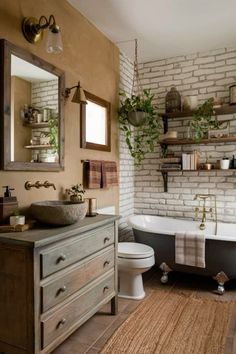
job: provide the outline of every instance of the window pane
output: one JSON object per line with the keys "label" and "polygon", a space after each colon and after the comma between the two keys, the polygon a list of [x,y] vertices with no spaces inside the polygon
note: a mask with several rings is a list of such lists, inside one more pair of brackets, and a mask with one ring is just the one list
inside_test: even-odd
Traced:
{"label": "window pane", "polygon": [[107,110],[106,108],[99,105],[88,100],[87,102],[86,109],[86,142],[105,145],[107,142],[106,121],[106,116]]}

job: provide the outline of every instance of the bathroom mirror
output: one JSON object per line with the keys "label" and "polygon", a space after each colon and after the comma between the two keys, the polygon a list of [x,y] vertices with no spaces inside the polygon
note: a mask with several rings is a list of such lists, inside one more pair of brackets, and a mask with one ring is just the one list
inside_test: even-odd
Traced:
{"label": "bathroom mirror", "polygon": [[63,100],[64,86],[64,73],[53,65],[1,38],[0,43],[0,52],[1,56],[0,63],[0,124],[1,170],[57,171],[63,169],[64,165],[64,104]]}
{"label": "bathroom mirror", "polygon": [[86,91],[85,90],[85,95],[87,100],[87,104],[81,105],[81,147],[86,149],[90,149],[106,151],[111,151],[111,147],[110,140],[111,142],[110,133],[110,103]]}

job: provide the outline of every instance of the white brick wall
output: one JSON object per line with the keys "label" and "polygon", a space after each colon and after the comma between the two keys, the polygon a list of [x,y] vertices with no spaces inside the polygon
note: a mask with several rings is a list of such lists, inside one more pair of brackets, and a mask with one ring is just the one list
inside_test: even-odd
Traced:
{"label": "white brick wall", "polygon": [[[212,193],[217,195],[217,208],[219,220],[236,222],[236,175],[235,171],[187,172],[170,172],[168,180],[168,193],[163,193],[163,182],[161,173],[156,171],[159,167],[158,160],[160,153],[160,148],[157,144],[155,155],[151,154],[144,160],[141,167],[135,171],[135,213],[161,215],[194,218],[194,207],[198,205],[199,201],[192,201],[195,193]],[[229,103],[229,86],[236,82],[236,49],[224,48],[204,53],[198,53],[191,56],[184,56],[140,64],[140,75],[143,88],[151,87],[160,112],[165,112],[165,97],[171,86],[175,86],[182,96],[197,95],[200,103],[213,96],[221,97],[224,103]],[[229,157],[236,156],[236,144],[228,144],[210,145],[169,146],[169,150],[180,156],[182,152],[190,152],[196,149],[201,152],[201,161],[205,162],[206,151],[212,163],[225,156]],[[169,120],[169,129],[177,130],[179,138],[187,136],[186,126],[189,119]],[[236,134],[236,122],[231,122],[230,132]]]}
{"label": "white brick wall", "polygon": [[[123,132],[120,132],[120,144],[119,148],[120,160],[120,174],[119,178],[120,182],[119,208],[119,212],[122,217],[119,224],[119,240],[126,241],[132,238],[132,233],[125,220],[129,216],[134,214],[134,167],[133,160],[129,153],[128,148],[125,142],[125,138]],[[134,67],[132,62],[122,53],[120,53],[120,91],[126,92],[127,94],[131,94],[133,79]]]}
{"label": "white brick wall", "polygon": [[35,83],[32,84],[32,90],[31,95],[32,95],[31,99],[32,105],[37,107],[38,108],[48,108],[55,109],[57,113],[58,111],[58,80],[50,80],[52,81],[47,81],[43,82]]}
{"label": "white brick wall", "polygon": [[[50,108],[55,110],[55,112],[58,112],[58,80],[53,80],[49,81],[35,83],[32,83],[31,88],[31,101],[33,106],[40,109],[46,108]],[[43,131],[47,132],[49,128],[42,128],[38,129],[33,129],[32,132],[32,137],[40,136]],[[32,150],[32,160],[36,160],[39,151],[34,150],[33,152]],[[45,150],[44,152],[46,153],[49,151]]]}
{"label": "white brick wall", "polygon": [[[140,168],[135,169],[135,186],[134,211],[137,213],[194,218],[194,207],[198,205],[199,201],[192,201],[195,193],[212,193],[217,195],[218,214],[219,220],[236,222],[236,175],[235,171],[187,172],[170,172],[168,180],[168,193],[163,193],[163,182],[161,173],[156,171],[159,167],[158,160],[161,148],[157,145],[154,153],[147,155]],[[167,91],[174,85],[183,96],[198,95],[200,103],[213,96],[221,97],[224,103],[229,103],[229,86],[236,82],[236,48],[224,48],[218,50],[156,61],[140,64],[140,75],[143,88],[151,88],[155,96],[155,102],[162,113],[165,109],[164,104]],[[236,153],[236,144],[228,144],[210,145],[170,146],[169,150],[180,156],[183,151],[189,152],[198,149],[201,154],[201,162],[205,161],[206,151],[210,157],[210,161],[215,161],[225,156],[230,157]],[[187,119],[169,120],[169,129],[178,130],[178,137],[186,137],[186,131]],[[231,122],[231,133],[236,133],[236,122]]]}

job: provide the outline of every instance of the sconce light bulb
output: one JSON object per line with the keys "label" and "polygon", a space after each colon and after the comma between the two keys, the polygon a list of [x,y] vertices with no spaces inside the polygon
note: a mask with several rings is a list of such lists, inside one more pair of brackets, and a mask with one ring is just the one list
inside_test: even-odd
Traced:
{"label": "sconce light bulb", "polygon": [[49,27],[48,31],[48,35],[46,48],[48,53],[52,53],[57,54],[63,51],[63,46],[62,42],[60,29],[59,26],[55,25],[53,25]]}

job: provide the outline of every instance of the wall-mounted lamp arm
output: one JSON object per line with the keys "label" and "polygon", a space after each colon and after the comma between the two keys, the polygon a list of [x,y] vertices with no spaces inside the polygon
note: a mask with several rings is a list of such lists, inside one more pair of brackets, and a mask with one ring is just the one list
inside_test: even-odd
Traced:
{"label": "wall-mounted lamp arm", "polygon": [[65,91],[65,98],[69,98],[69,96],[71,92],[71,90],[78,87],[78,85],[76,85],[69,88],[66,88]]}
{"label": "wall-mounted lamp arm", "polygon": [[22,24],[22,31],[27,41],[34,44],[38,42],[42,39],[43,30],[49,28],[48,40],[47,47],[47,51],[50,53],[60,53],[63,49],[60,32],[60,27],[56,23],[54,15],[50,15],[48,20],[43,14],[38,20],[33,17],[27,17],[23,19]]}
{"label": "wall-mounted lamp arm", "polygon": [[66,88],[65,91],[65,97],[66,99],[69,98],[72,89],[76,88],[75,92],[71,101],[75,103],[83,104],[87,104],[87,102],[85,94],[83,89],[80,84],[80,82],[78,82],[78,84],[69,88]]}

